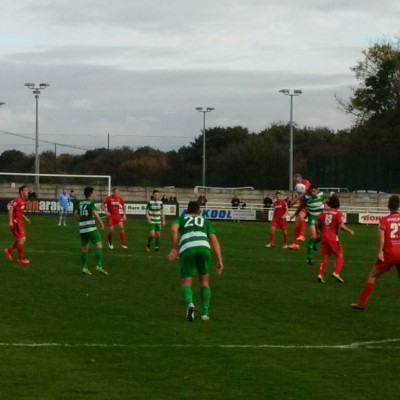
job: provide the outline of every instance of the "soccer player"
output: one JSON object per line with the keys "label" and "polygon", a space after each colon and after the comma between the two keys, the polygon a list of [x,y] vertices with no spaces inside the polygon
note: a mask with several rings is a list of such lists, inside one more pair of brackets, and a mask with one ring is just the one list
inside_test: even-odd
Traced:
{"label": "soccer player", "polygon": [[281,229],[283,233],[283,244],[284,242],[283,248],[287,248],[288,241],[287,226],[287,222],[286,218],[288,214],[288,206],[286,201],[281,198],[281,192],[277,191],[275,194],[275,200],[273,204],[273,216],[271,224],[270,235],[269,243],[264,246],[270,248],[274,247],[275,236],[275,232],[277,228]]}
{"label": "soccer player", "polygon": [[100,231],[104,229],[104,225],[97,211],[97,207],[95,201],[94,187],[85,187],[84,194],[86,199],[77,203],[73,216],[79,223],[79,229],[81,240],[81,249],[82,273],[86,275],[92,275],[91,271],[88,268],[87,259],[87,255],[90,241],[95,246],[96,266],[96,271],[108,276],[108,271],[103,269],[102,239],[96,225],[96,221],[98,222]]}
{"label": "soccer player", "polygon": [[24,258],[24,246],[26,239],[26,235],[23,223],[24,221],[30,224],[30,220],[24,215],[26,205],[25,201],[27,200],[29,189],[25,186],[21,186],[19,189],[19,196],[10,203],[8,215],[9,215],[9,226],[12,233],[16,240],[14,242],[9,248],[4,249],[4,252],[9,261],[12,262],[13,260],[12,255],[12,251],[17,250],[18,255],[17,260],[18,263],[26,265],[30,264],[29,260]]}
{"label": "soccer player", "polygon": [[339,198],[335,195],[332,195],[327,201],[328,208],[319,215],[316,224],[316,229],[321,228],[321,241],[322,257],[317,278],[320,283],[324,283],[324,274],[331,255],[334,255],[336,260],[333,274],[331,275],[340,283],[344,283],[344,281],[340,275],[343,265],[343,251],[338,236],[338,229],[342,230],[348,233],[352,236],[354,236],[354,231],[350,229],[344,224],[342,212],[338,211],[340,204]]}
{"label": "soccer player", "polygon": [[[299,250],[299,242],[305,242],[305,236],[307,213],[307,211],[304,207],[295,218],[294,227],[294,240],[292,244],[287,247],[291,250]],[[294,184],[295,186],[300,183],[305,186],[305,193],[310,189],[311,184],[307,179],[303,179],[302,175],[297,173],[293,178]],[[298,205],[298,199],[296,199],[293,204],[294,206]]]}
{"label": "soccer player", "polygon": [[354,309],[363,310],[365,307],[369,297],[374,289],[377,279],[382,275],[390,270],[394,265],[396,268],[398,277],[400,278],[400,214],[399,210],[400,202],[400,198],[396,195],[392,195],[388,201],[388,207],[390,214],[379,221],[378,246],[377,258],[361,293],[358,303],[352,304],[351,305]]}
{"label": "soccer player", "polygon": [[[112,188],[112,195],[107,197],[102,203],[101,206],[102,210],[106,213],[107,218],[108,232],[108,244],[110,249],[113,249],[113,244],[112,239],[113,237],[114,225],[118,226],[121,245],[122,249],[127,249],[126,242],[126,237],[123,224],[126,219],[126,207],[125,203],[123,199],[119,194],[119,188]],[[121,218],[120,212],[121,207],[124,215]]]}
{"label": "soccer player", "polygon": [[217,259],[217,274],[223,273],[223,263],[220,245],[212,225],[209,221],[200,216],[200,206],[197,201],[190,201],[188,205],[186,216],[180,216],[173,221],[171,229],[171,243],[172,247],[168,256],[169,261],[177,259],[179,253],[179,270],[181,290],[185,306],[187,307],[186,319],[189,321],[194,321],[194,313],[195,307],[193,302],[192,285],[193,278],[197,270],[199,280],[201,300],[202,305],[201,312],[201,318],[204,322],[209,320],[209,311],[211,292],[209,282],[209,278],[211,259],[211,248],[214,252]]}
{"label": "soccer player", "polygon": [[147,242],[146,251],[150,251],[151,243],[154,237],[155,240],[155,251],[159,251],[159,246],[161,235],[161,227],[166,225],[165,221],[165,217],[163,208],[163,204],[161,200],[159,200],[159,191],[154,189],[151,200],[147,203],[146,208],[146,216],[147,222],[149,226],[149,234]]}
{"label": "soccer player", "polygon": [[62,222],[64,226],[66,226],[66,222],[69,206],[71,202],[71,199],[70,194],[67,193],[66,189],[64,189],[62,194],[59,195],[59,206],[60,212],[58,226],[62,226]]}
{"label": "soccer player", "polygon": [[300,203],[295,213],[291,218],[296,218],[303,209],[304,207],[308,213],[308,222],[307,224],[309,228],[310,237],[307,242],[307,263],[312,266],[312,254],[313,250],[316,250],[316,244],[319,242],[318,233],[315,226],[316,221],[319,215],[324,211],[325,207],[325,201],[323,193],[319,191],[315,186],[311,185],[308,191],[304,195],[300,197]]}

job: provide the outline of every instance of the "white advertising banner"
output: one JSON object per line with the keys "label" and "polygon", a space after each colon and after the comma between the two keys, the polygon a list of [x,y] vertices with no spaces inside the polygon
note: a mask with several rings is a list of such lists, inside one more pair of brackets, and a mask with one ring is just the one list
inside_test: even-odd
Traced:
{"label": "white advertising banner", "polygon": [[380,213],[360,213],[358,216],[358,222],[362,224],[379,224],[380,220],[388,214]]}

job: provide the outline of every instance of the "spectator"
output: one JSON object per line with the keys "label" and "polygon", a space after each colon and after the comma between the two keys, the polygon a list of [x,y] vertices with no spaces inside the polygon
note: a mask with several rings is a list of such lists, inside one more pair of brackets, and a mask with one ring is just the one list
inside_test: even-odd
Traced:
{"label": "spectator", "polygon": [[168,199],[169,203],[177,203],[177,198],[174,196],[170,196],[169,201]]}
{"label": "spectator", "polygon": [[37,197],[35,192],[30,190],[28,193],[28,199],[36,199]]}
{"label": "spectator", "polygon": [[206,206],[207,202],[207,200],[205,196],[204,195],[200,195],[197,200],[198,204],[202,207],[202,206]]}
{"label": "spectator", "polygon": [[232,208],[236,209],[239,208],[240,203],[241,203],[239,198],[235,196],[235,197],[232,198],[231,202]]}
{"label": "spectator", "polygon": [[285,200],[288,206],[288,208],[291,208],[291,201],[289,197],[285,197],[287,198]]}
{"label": "spectator", "polygon": [[169,201],[166,195],[163,195],[161,199],[161,200],[163,203],[167,203]]}
{"label": "spectator", "polygon": [[267,195],[264,199],[263,204],[264,202],[264,208],[268,209],[273,207],[273,201],[269,195],[267,193]]}
{"label": "spectator", "polygon": [[240,208],[242,209],[246,208],[247,204],[243,201],[241,201],[239,205]]}

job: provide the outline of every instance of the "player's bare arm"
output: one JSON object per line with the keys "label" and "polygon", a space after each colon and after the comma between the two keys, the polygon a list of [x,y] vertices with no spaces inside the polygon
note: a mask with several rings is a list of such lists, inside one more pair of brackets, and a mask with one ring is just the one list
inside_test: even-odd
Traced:
{"label": "player's bare arm", "polygon": [[179,225],[175,224],[173,224],[171,228],[170,234],[171,244],[171,249],[167,257],[169,261],[173,261],[177,259],[178,257],[178,247],[179,229]]}
{"label": "player's bare arm", "polygon": [[95,219],[96,219],[99,224],[99,229],[102,230],[104,229],[104,225],[98,213],[97,212],[93,212],[93,215]]}
{"label": "player's bare arm", "polygon": [[222,254],[219,242],[215,234],[210,234],[208,238],[209,238],[210,243],[211,247],[215,254],[217,259],[217,266],[216,266],[218,274],[222,274],[224,268],[223,263]]}
{"label": "player's bare arm", "polygon": [[352,230],[348,228],[347,227],[344,223],[339,226],[339,227],[341,230],[346,232],[352,236],[354,236],[355,232]]}
{"label": "player's bare arm", "polygon": [[384,255],[383,251],[385,242],[385,233],[383,230],[379,230],[378,239],[378,253],[377,257],[380,261],[384,262]]}
{"label": "player's bare arm", "polygon": [[25,221],[26,222],[29,224],[31,224],[31,222],[29,218],[28,218],[24,215],[23,214],[23,218]]}
{"label": "player's bare arm", "polygon": [[161,212],[162,224],[162,226],[165,227],[166,225],[165,215],[163,209]]}

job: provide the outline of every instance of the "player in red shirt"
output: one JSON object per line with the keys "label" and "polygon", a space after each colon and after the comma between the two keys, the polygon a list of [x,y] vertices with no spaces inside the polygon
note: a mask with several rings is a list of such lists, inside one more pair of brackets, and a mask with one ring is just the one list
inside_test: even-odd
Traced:
{"label": "player in red shirt", "polygon": [[[287,247],[292,250],[299,250],[299,242],[305,242],[306,219],[308,214],[306,209],[304,207],[301,212],[295,217],[294,228],[294,239],[293,244]],[[297,173],[293,178],[294,184],[295,186],[300,183],[305,186],[305,193],[310,189],[311,184],[307,179],[303,179],[302,175]],[[296,206],[296,201],[294,201],[293,206]]]}
{"label": "player in red shirt", "polygon": [[276,228],[280,228],[283,232],[284,243],[283,248],[287,248],[288,241],[287,226],[287,220],[286,218],[288,214],[288,207],[287,202],[283,199],[281,199],[281,194],[278,190],[275,194],[275,200],[273,204],[274,211],[272,220],[271,224],[270,237],[269,244],[266,244],[265,247],[270,248],[274,247],[275,235]]}
{"label": "player in red shirt", "polygon": [[19,196],[10,203],[9,210],[9,226],[12,233],[16,240],[14,242],[9,248],[4,249],[4,252],[9,261],[12,262],[12,251],[16,249],[18,253],[17,262],[24,265],[30,264],[30,261],[24,258],[24,244],[26,240],[26,235],[24,227],[23,222],[24,221],[30,224],[30,220],[24,215],[25,208],[26,206],[25,202],[28,196],[28,188],[25,186],[21,186],[19,189]]}
{"label": "player in red shirt", "polygon": [[[122,197],[120,197],[118,188],[112,188],[112,195],[107,197],[102,203],[101,206],[102,210],[106,213],[107,218],[108,230],[108,244],[110,249],[113,249],[113,245],[112,240],[114,227],[115,225],[119,228],[119,232],[121,244],[122,249],[127,249],[125,233],[123,224],[126,219],[126,206]],[[120,207],[124,211],[122,217],[120,214]]]}
{"label": "player in red shirt", "polygon": [[332,275],[339,283],[344,283],[344,281],[340,275],[343,265],[343,251],[339,241],[338,232],[339,229],[348,233],[352,236],[354,235],[354,231],[347,228],[343,221],[343,214],[338,210],[340,206],[339,198],[334,195],[328,198],[327,203],[329,208],[320,214],[316,222],[316,228],[321,230],[321,238],[322,260],[320,264],[318,275],[318,280],[320,283],[324,283],[324,274],[331,255],[334,255],[336,259],[334,271]]}
{"label": "player in red shirt", "polygon": [[387,272],[395,265],[399,279],[400,277],[400,215],[399,211],[400,203],[400,198],[396,195],[392,195],[389,199],[388,203],[389,215],[381,219],[379,224],[378,243],[378,252],[376,260],[363,289],[358,303],[352,304],[350,305],[355,309],[362,310],[364,309],[368,299],[374,289],[377,279],[382,275]]}

